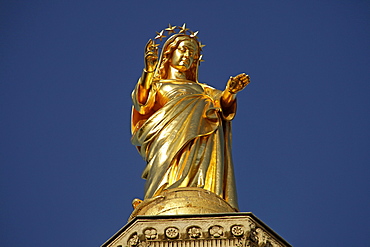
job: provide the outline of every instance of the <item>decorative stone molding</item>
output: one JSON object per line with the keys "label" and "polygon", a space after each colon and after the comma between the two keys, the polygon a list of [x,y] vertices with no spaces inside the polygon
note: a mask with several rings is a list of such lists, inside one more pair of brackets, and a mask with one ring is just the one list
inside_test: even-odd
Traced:
{"label": "decorative stone molding", "polygon": [[187,232],[189,237],[189,238],[196,239],[201,237],[202,235],[202,230],[201,228],[196,226],[191,226],[193,227],[189,227]]}
{"label": "decorative stone molding", "polygon": [[128,246],[133,247],[139,246],[138,245],[140,242],[139,238],[136,232],[132,234],[128,240]]}
{"label": "decorative stone molding", "polygon": [[165,231],[165,236],[170,239],[175,239],[179,237],[179,229],[178,229],[175,227],[168,227]]}
{"label": "decorative stone molding", "polygon": [[221,238],[219,237],[223,236],[223,227],[218,225],[216,225],[209,228],[209,233],[212,237],[217,238]]}
{"label": "decorative stone molding", "polygon": [[242,237],[244,235],[244,231],[243,226],[239,225],[235,225],[231,227],[231,232],[233,236],[238,237]]}
{"label": "decorative stone molding", "polygon": [[110,239],[101,247],[186,247],[190,246],[195,247],[288,247],[292,246],[274,232],[251,213],[228,213],[224,214],[183,215],[165,216],[139,216],[130,222],[119,231]]}
{"label": "decorative stone molding", "polygon": [[156,239],[157,235],[157,230],[153,228],[149,228],[145,230],[144,233],[146,240],[152,240]]}

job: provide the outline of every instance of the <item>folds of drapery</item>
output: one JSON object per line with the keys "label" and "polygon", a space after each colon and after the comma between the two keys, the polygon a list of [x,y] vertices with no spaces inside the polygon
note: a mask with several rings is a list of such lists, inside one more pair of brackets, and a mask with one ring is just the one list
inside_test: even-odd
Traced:
{"label": "folds of drapery", "polygon": [[220,107],[219,100],[221,92],[202,84],[203,91],[188,89],[185,94],[178,84],[174,85],[173,89],[176,93],[160,108],[156,110],[156,96],[162,85],[158,84],[152,88],[147,103],[140,105],[136,99],[137,87],[133,93],[132,132],[132,143],[137,146],[140,153],[147,163],[142,175],[146,179],[145,192],[145,198],[150,198],[156,196],[164,189],[180,187],[199,187],[210,191],[222,197],[234,207],[237,208],[237,203],[233,167],[231,155],[231,119],[235,116],[235,111],[225,117]]}

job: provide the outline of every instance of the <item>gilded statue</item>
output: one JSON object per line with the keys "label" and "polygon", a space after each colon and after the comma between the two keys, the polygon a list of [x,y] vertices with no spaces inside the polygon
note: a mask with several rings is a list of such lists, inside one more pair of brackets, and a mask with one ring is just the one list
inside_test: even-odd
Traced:
{"label": "gilded statue", "polygon": [[[199,187],[214,193],[225,200],[234,208],[238,209],[231,149],[231,123],[236,113],[236,95],[249,84],[249,76],[243,73],[229,79],[224,90],[218,90],[206,84],[198,82],[198,68],[201,61],[202,45],[198,39],[197,34],[187,29],[185,25],[178,27],[169,25],[166,30],[170,35],[163,45],[159,56],[159,45],[153,40],[149,40],[145,47],[144,62],[144,69],[132,94],[133,105],[132,114],[132,144],[136,146],[141,156],[147,163],[141,177],[146,178],[145,191],[145,200],[160,195],[163,190],[182,187]],[[161,41],[164,37],[163,32],[157,33],[156,39]],[[179,32],[175,32],[177,28]]]}

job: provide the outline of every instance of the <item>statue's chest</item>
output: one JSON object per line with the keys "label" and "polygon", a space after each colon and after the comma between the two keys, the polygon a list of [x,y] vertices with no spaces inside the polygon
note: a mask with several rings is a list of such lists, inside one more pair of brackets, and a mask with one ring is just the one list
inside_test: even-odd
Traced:
{"label": "statue's chest", "polygon": [[159,86],[159,88],[157,92],[157,101],[160,101],[162,105],[163,105],[172,99],[182,95],[195,94],[203,94],[204,92],[203,88],[198,84],[192,83],[177,84],[169,83],[164,83]]}

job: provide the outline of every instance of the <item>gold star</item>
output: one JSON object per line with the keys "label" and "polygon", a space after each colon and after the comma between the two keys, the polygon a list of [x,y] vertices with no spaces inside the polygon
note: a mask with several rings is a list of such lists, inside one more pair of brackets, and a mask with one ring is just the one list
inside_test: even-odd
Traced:
{"label": "gold star", "polygon": [[164,30],[160,31],[162,32],[155,32],[157,33],[157,37],[156,35],[155,39],[159,39],[161,42],[163,38],[167,36],[163,35]]}
{"label": "gold star", "polygon": [[202,60],[203,55],[200,55],[199,58],[199,62],[204,62],[203,58]]}
{"label": "gold star", "polygon": [[178,27],[179,31],[180,29],[179,33],[183,33],[186,34],[186,31],[190,30],[186,28],[186,23],[184,23],[182,27]]}
{"label": "gold star", "polygon": [[191,35],[190,33],[190,37],[194,38],[198,38],[197,35],[199,32],[199,31],[194,32],[190,31]]}
{"label": "gold star", "polygon": [[174,30],[178,27],[174,26],[170,26],[172,25],[170,24],[167,26],[169,27],[164,30],[168,32],[167,33],[168,35],[172,33],[176,33],[175,32]]}
{"label": "gold star", "polygon": [[203,50],[201,49],[207,45],[201,44],[200,40],[199,43],[200,50]]}

